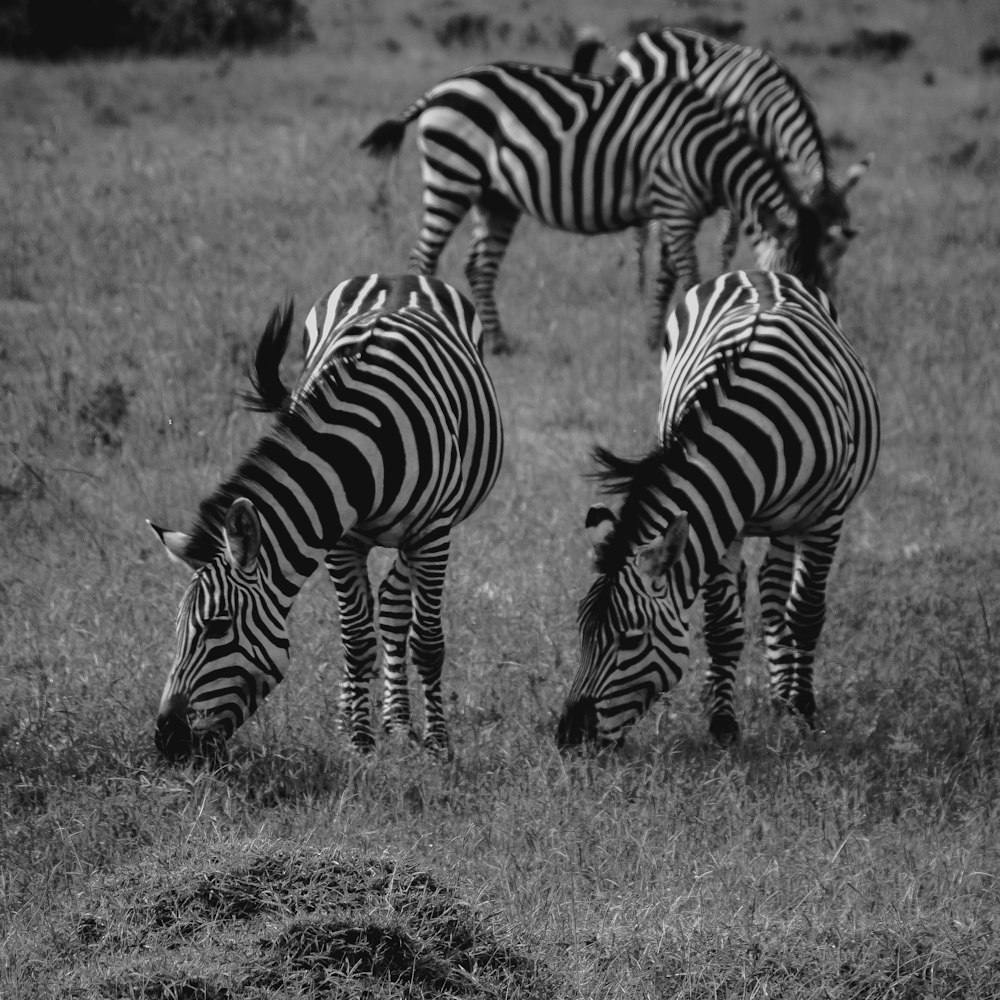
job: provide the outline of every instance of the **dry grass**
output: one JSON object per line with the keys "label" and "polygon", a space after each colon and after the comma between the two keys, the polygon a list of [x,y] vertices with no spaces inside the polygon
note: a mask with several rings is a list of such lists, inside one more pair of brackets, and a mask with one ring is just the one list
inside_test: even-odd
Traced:
{"label": "dry grass", "polygon": [[[536,2],[502,17],[482,3],[457,9],[378,2],[318,10],[319,43],[290,57],[39,65],[0,63],[0,181],[6,217],[0,240],[0,991],[4,997],[418,996],[713,997],[853,998],[994,997],[999,993],[1000,817],[997,524],[1000,327],[995,291],[1000,76],[978,64],[994,5],[969,1],[958,15],[904,4],[862,17],[836,5],[761,4],[744,38],[770,41],[813,92],[840,168],[872,149],[877,161],[852,202],[864,231],[844,265],[839,310],[879,382],[887,432],[879,474],[851,517],[834,578],[817,679],[823,732],[811,738],[768,709],[760,642],[750,642],[739,690],[743,744],[726,754],[708,742],[693,676],[639,726],[621,754],[593,759],[557,755],[553,720],[576,666],[575,606],[590,576],[581,516],[593,498],[584,474],[593,442],[636,453],[652,438],[658,372],[644,346],[628,237],[581,239],[521,224],[500,278],[500,306],[522,352],[490,363],[507,420],[507,464],[492,498],[457,537],[446,597],[446,696],[456,755],[448,764],[387,744],[370,761],[352,758],[337,727],[338,640],[329,584],[319,578],[301,593],[292,620],[293,672],[233,742],[231,763],[217,774],[165,768],[152,751],[152,719],[171,653],[172,621],[185,576],[167,563],[143,519],[179,527],[264,425],[237,405],[248,350],[273,305],[293,293],[302,316],[312,298],[351,273],[402,269],[415,231],[418,179],[410,138],[388,206],[377,203],[380,176],[355,148],[364,131],[457,67],[489,57],[563,61],[564,22],[589,19],[613,34],[648,10]],[[915,42],[893,61],[829,54],[860,27],[908,32]],[[448,18],[463,11],[494,20],[469,21],[467,47],[439,42]],[[444,258],[442,275],[461,285],[462,236]]]}

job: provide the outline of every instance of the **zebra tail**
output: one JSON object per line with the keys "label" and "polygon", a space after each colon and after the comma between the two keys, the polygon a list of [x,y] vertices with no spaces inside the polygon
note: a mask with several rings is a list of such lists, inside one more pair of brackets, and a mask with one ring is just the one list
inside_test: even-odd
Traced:
{"label": "zebra tail", "polygon": [[291,397],[290,390],[283,384],[280,374],[280,364],[288,345],[294,317],[294,303],[290,300],[282,307],[275,307],[257,346],[253,363],[248,373],[251,388],[239,394],[247,409],[259,412],[276,412],[285,408]]}
{"label": "zebra tail", "polygon": [[404,116],[384,121],[375,127],[360,143],[360,148],[365,150],[372,156],[385,159],[395,156],[398,152],[403,140],[408,121]]}
{"label": "zebra tail", "polygon": [[[570,68],[572,73],[591,74],[597,55],[603,50],[611,48],[599,28],[587,24],[576,32],[575,46],[573,51]],[[612,57],[616,54],[611,51]]]}

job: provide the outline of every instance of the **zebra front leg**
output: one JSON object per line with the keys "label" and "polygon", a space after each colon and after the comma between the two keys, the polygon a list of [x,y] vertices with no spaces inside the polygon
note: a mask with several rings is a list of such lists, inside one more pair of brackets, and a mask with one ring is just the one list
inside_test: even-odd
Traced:
{"label": "zebra front leg", "polygon": [[465,274],[470,286],[478,315],[483,327],[484,339],[494,354],[510,353],[512,347],[502,327],[495,299],[495,286],[500,265],[520,214],[502,197],[487,193],[473,209],[473,232],[465,263]]}
{"label": "zebra front leg", "polygon": [[373,621],[373,602],[367,569],[368,543],[346,535],[334,550],[326,554],[325,563],[336,590],[340,615],[342,639],[345,653],[345,666],[340,698],[343,724],[353,748],[362,753],[370,752],[374,745],[373,718],[371,687],[376,668],[377,644]]}
{"label": "zebra front leg", "polygon": [[742,538],[738,538],[725,554],[718,570],[709,580],[704,591],[705,624],[704,633],[710,664],[706,672],[703,699],[710,722],[710,733],[720,744],[729,745],[738,740],[739,728],[735,711],[735,678],[745,639],[744,611],[745,569],[741,558]]}
{"label": "zebra front leg", "polygon": [[430,749],[451,755],[449,740],[442,704],[441,678],[445,649],[441,618],[442,596],[450,544],[449,534],[441,534],[423,542],[419,549],[408,553],[413,595],[413,619],[411,629],[411,655],[423,689],[425,716],[424,744]]}
{"label": "zebra front leg", "polygon": [[398,553],[379,589],[379,631],[382,639],[385,659],[384,675],[383,724],[388,733],[404,733],[414,740],[416,736],[412,729],[406,658],[408,637],[412,620],[412,600],[409,569],[402,551]]}

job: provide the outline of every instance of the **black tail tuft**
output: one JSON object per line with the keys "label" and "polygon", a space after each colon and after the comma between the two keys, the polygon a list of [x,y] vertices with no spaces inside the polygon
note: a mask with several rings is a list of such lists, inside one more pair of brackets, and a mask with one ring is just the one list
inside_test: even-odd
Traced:
{"label": "black tail tuft", "polygon": [[280,376],[280,364],[288,345],[294,316],[294,303],[290,300],[282,307],[275,307],[258,344],[252,366],[248,373],[251,389],[240,394],[246,408],[260,412],[276,412],[285,408],[290,400],[290,392],[283,383]]}
{"label": "black tail tuft", "polygon": [[575,46],[572,54],[571,69],[572,73],[591,74],[598,54],[607,47],[606,41],[596,28],[587,27],[578,32]]}
{"label": "black tail tuft", "polygon": [[403,141],[407,122],[400,118],[385,120],[375,127],[359,144],[361,148],[367,151],[369,155],[381,158],[389,158],[397,153]]}

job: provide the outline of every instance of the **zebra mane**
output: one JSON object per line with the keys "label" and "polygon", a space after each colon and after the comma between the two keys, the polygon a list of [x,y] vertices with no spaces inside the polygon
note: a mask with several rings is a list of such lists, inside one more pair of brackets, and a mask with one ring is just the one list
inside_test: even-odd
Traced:
{"label": "zebra mane", "polygon": [[588,475],[599,482],[601,493],[624,497],[614,529],[603,543],[595,561],[595,567],[602,575],[613,576],[619,571],[631,555],[632,541],[642,508],[647,505],[648,490],[663,483],[667,454],[660,445],[646,455],[638,458],[623,458],[598,445],[591,454],[599,468]]}
{"label": "zebra mane", "polygon": [[282,411],[288,406],[291,396],[290,390],[283,384],[280,374],[280,363],[288,347],[294,316],[294,302],[290,300],[282,307],[275,307],[259,340],[252,365],[248,373],[251,388],[239,394],[246,408],[253,411],[273,413]]}
{"label": "zebra mane", "polygon": [[666,453],[659,445],[642,458],[630,459],[617,456],[599,445],[591,455],[600,468],[587,475],[599,482],[602,493],[625,497],[614,527],[597,550],[594,565],[598,575],[578,606],[578,624],[585,649],[593,649],[607,620],[616,577],[632,554],[633,540],[641,509],[646,502],[651,488],[663,482]]}
{"label": "zebra mane", "polygon": [[225,518],[233,502],[239,498],[246,497],[254,501],[257,496],[261,469],[271,465],[270,456],[275,444],[280,440],[281,430],[281,426],[260,439],[242,458],[234,471],[227,476],[213,491],[201,501],[190,529],[184,549],[185,556],[198,562],[209,562],[223,550]]}

